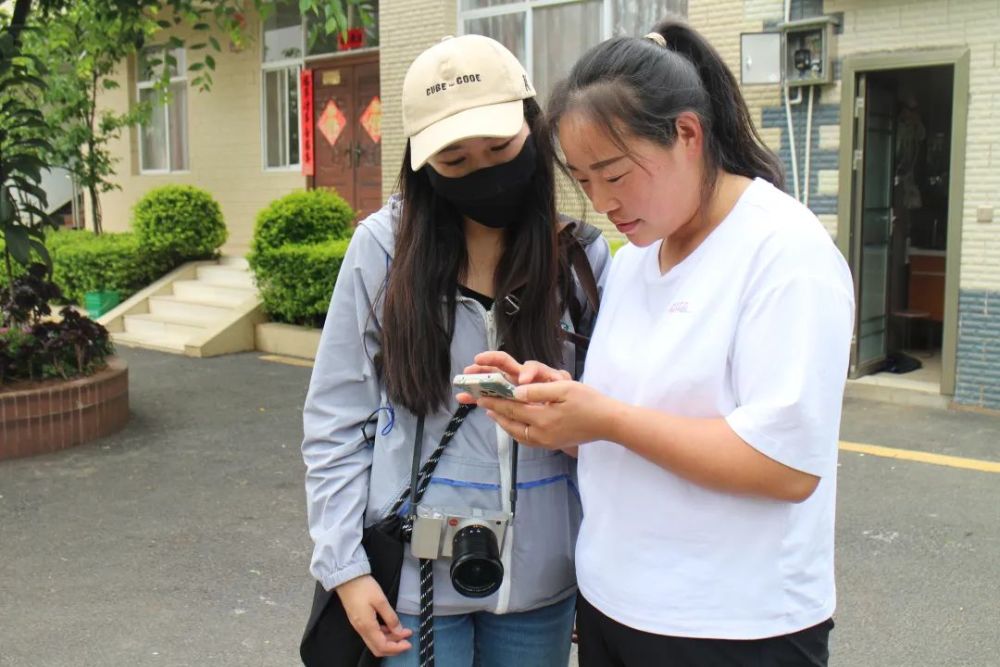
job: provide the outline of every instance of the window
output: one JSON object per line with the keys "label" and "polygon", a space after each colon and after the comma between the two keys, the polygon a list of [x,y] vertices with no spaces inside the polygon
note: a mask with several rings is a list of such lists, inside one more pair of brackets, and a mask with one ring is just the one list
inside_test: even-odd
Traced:
{"label": "window", "polygon": [[[187,130],[187,87],[185,53],[183,48],[149,47],[139,54],[137,90],[139,101],[151,105],[151,114],[147,121],[140,125],[140,172],[159,172],[182,171],[189,169]],[[156,87],[166,66],[170,76],[167,96]],[[166,62],[168,54],[174,59],[173,63]]]}
{"label": "window", "polygon": [[[294,169],[300,165],[300,121],[299,76],[306,60],[315,57],[325,57],[338,51],[337,35],[327,35],[322,31],[312,32],[312,15],[303,20],[297,0],[283,0],[275,3],[262,28],[262,138],[265,169]],[[365,31],[364,47],[378,46],[377,2],[369,2],[368,6],[376,23]]]}
{"label": "window", "polygon": [[525,66],[543,103],[554,84],[568,73],[574,62],[590,47],[611,36],[620,34],[643,35],[661,18],[669,12],[687,15],[687,0],[460,0],[460,25],[463,33],[487,35],[504,44]]}
{"label": "window", "polygon": [[294,167],[299,165],[299,135],[300,131],[299,98],[299,82],[300,64],[273,69],[265,69],[264,74],[265,161],[265,167],[270,168]]}

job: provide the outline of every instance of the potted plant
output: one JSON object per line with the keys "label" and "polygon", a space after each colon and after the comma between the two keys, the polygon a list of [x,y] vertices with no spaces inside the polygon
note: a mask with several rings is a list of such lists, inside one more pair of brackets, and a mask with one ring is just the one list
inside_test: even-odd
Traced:
{"label": "potted plant", "polygon": [[124,426],[128,418],[127,369],[123,361],[112,359],[113,349],[106,329],[67,306],[55,319],[48,303],[63,300],[61,290],[51,281],[52,261],[45,244],[45,228],[58,228],[58,221],[46,213],[47,201],[41,186],[41,172],[48,168],[53,148],[48,138],[52,133],[37,106],[46,71],[39,58],[22,53],[18,36],[24,24],[16,22],[0,27],[0,233],[2,237],[2,286],[0,290],[0,412],[4,436],[0,442],[0,459],[50,451],[106,435]]}
{"label": "potted plant", "polygon": [[316,33],[310,35],[310,40],[322,34],[329,35],[337,33],[338,50],[344,51],[364,47],[367,35],[369,43],[374,36],[372,32],[375,25],[375,9],[371,0],[300,0],[300,9],[314,20],[307,22]]}

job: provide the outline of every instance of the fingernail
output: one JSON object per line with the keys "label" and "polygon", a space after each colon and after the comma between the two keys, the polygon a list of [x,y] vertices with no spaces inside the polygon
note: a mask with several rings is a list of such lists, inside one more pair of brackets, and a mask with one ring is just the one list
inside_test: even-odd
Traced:
{"label": "fingernail", "polygon": [[526,400],[526,395],[527,391],[525,387],[517,386],[514,391],[514,395],[515,399],[523,401]]}

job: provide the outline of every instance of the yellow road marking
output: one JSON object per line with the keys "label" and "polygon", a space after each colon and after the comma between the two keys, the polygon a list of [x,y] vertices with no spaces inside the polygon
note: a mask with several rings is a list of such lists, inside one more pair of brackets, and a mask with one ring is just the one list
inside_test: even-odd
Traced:
{"label": "yellow road marking", "polygon": [[303,367],[313,367],[314,363],[312,360],[280,355],[264,355],[259,357],[261,360]]}
{"label": "yellow road marking", "polygon": [[975,459],[886,447],[882,446],[841,441],[840,446],[841,450],[889,458],[913,461],[937,465],[987,472],[1000,473],[1000,462]]}

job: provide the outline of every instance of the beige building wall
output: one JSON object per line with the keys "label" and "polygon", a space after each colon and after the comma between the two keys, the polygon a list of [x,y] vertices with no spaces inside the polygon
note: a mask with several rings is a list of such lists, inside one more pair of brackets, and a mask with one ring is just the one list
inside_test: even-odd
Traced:
{"label": "beige building wall", "polygon": [[404,76],[411,62],[424,50],[437,42],[444,36],[457,34],[457,3],[453,0],[383,0],[380,4],[380,28],[381,94],[383,106],[382,135],[382,190],[384,199],[395,191],[406,144],[402,128],[401,94]]}
{"label": "beige building wall", "polygon": [[[962,289],[1000,289],[1000,116],[1000,5],[994,0],[968,0],[945,2],[938,0],[883,0],[877,3],[864,0],[824,0],[823,9],[826,14],[843,13],[843,33],[834,36],[837,57],[892,51],[957,47],[969,48],[971,58],[970,91],[966,150],[960,284]],[[740,32],[760,32],[766,24],[782,20],[784,3],[780,0],[689,0],[689,21],[707,36],[720,51],[734,71],[738,72],[740,53]],[[780,86],[754,86],[743,89],[753,117],[760,128],[762,109],[780,107],[783,103]],[[835,149],[840,143],[841,125],[819,125],[816,148]],[[838,192],[839,169],[824,169],[818,172],[818,194],[834,195]],[[840,105],[842,84],[838,82],[820,87],[816,105]],[[761,131],[766,142],[777,151],[782,141],[783,129],[772,128]],[[839,214],[819,216],[832,234],[836,233]],[[977,216],[989,213],[995,220],[991,223],[977,222]],[[805,129],[798,126],[794,129],[799,136]]]}
{"label": "beige building wall", "polygon": [[[1000,289],[1000,186],[1000,4],[993,0],[968,0],[945,2],[937,0],[900,0],[872,3],[861,0],[826,0],[826,12],[844,12],[844,33],[838,36],[838,53],[842,56],[871,52],[907,49],[964,46],[970,51],[970,89],[966,149],[960,285],[962,289]],[[977,222],[977,212],[981,209],[992,211],[993,223]],[[838,82],[835,94],[839,101],[840,87]]]}
{"label": "beige building wall", "polygon": [[[125,131],[111,149],[120,160],[117,166],[117,180],[122,189],[101,195],[104,229],[108,231],[126,231],[130,229],[131,207],[149,190],[165,184],[190,184],[207,190],[220,204],[229,232],[229,238],[223,250],[228,254],[242,255],[248,250],[257,213],[272,200],[294,190],[306,188],[306,180],[298,168],[290,170],[265,170],[263,166],[261,116],[261,44],[258,18],[251,13],[248,17],[248,31],[253,37],[241,51],[228,47],[228,39],[218,35],[224,52],[213,54],[217,63],[212,90],[201,93],[188,86],[188,125],[189,171],[164,174],[141,174],[139,168],[138,127]],[[130,62],[115,76],[121,88],[101,94],[100,105],[122,112],[135,97],[134,63]],[[191,44],[194,40],[192,34],[179,34]],[[187,51],[189,62],[199,53]]]}

